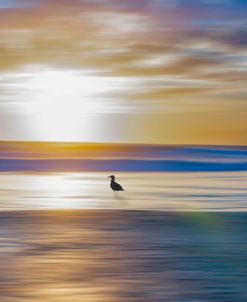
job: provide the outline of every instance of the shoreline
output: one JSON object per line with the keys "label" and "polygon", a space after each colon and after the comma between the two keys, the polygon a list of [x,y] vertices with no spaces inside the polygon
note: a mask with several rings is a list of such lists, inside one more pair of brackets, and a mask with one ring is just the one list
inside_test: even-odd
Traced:
{"label": "shoreline", "polygon": [[[160,210],[134,209],[66,209],[49,209],[35,210],[32,209],[28,210],[16,210],[0,211],[0,220],[5,219],[20,219],[25,218],[30,220],[35,219],[39,220],[53,218],[61,218],[64,220],[71,220],[72,217],[76,219],[81,218],[85,219],[93,217],[98,221],[106,222],[106,224],[111,223],[111,220],[120,220],[123,218],[129,219],[130,218],[140,218],[138,217],[146,218],[163,219],[167,221],[171,218],[179,218],[183,219],[187,217],[192,218],[215,217],[219,218],[222,217],[222,219],[230,217],[236,217],[247,216],[247,211],[210,211],[206,210],[200,211],[201,210],[188,211],[184,210],[178,211],[170,210]],[[103,221],[107,218],[107,221]]]}

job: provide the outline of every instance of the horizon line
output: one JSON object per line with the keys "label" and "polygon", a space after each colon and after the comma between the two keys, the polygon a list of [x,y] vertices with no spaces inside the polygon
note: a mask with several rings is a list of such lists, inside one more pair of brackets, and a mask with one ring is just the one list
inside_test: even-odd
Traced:
{"label": "horizon line", "polygon": [[247,143],[246,145],[240,144],[207,144],[187,143],[189,144],[181,143],[172,144],[170,143],[165,144],[163,143],[154,143],[142,142],[144,143],[139,142],[135,143],[136,142],[104,142],[84,141],[86,142],[80,141],[56,141],[36,140],[0,140],[0,144],[3,143],[27,143],[48,144],[68,144],[89,145],[118,145],[139,146],[169,146],[178,147],[189,146],[193,146],[218,147],[247,147]]}

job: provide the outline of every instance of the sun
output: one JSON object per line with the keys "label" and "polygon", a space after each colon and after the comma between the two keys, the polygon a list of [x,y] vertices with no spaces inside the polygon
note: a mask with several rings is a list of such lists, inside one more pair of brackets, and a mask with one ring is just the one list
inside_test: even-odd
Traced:
{"label": "sun", "polygon": [[2,81],[6,82],[6,91],[4,104],[6,112],[20,116],[22,121],[22,125],[18,131],[20,136],[24,134],[24,139],[39,141],[83,142],[104,141],[109,138],[109,132],[106,130],[110,128],[112,115],[116,113],[122,113],[125,107],[129,110],[129,103],[126,104],[124,97],[131,87],[135,87],[138,83],[131,78],[123,77],[111,76],[101,69],[93,69],[65,67],[49,65],[30,65],[14,70],[3,77]]}
{"label": "sun", "polygon": [[33,73],[31,79],[27,84],[31,93],[32,99],[29,104],[35,117],[36,128],[38,132],[38,136],[47,141],[76,141],[82,137],[87,138],[90,131],[91,135],[93,130],[97,125],[97,120],[92,121],[92,108],[95,107],[95,102],[101,97],[104,92],[110,91],[110,86],[108,82],[104,77],[96,76],[90,71],[79,71],[63,69],[47,69],[43,68],[38,72]]}

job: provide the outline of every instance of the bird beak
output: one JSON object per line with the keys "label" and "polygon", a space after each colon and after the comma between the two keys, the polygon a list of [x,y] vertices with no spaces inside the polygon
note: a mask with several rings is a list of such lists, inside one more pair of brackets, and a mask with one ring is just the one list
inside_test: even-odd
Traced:
{"label": "bird beak", "polygon": [[109,175],[107,178],[111,178]]}

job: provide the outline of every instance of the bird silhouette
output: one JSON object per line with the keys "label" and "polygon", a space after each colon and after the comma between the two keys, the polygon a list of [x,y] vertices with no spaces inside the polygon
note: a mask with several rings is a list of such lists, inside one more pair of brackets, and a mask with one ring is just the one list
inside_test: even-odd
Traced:
{"label": "bird silhouette", "polygon": [[115,176],[113,175],[111,175],[107,178],[111,178],[110,186],[114,193],[114,196],[116,191],[117,195],[118,197],[118,191],[124,191],[124,190],[121,185],[116,182],[115,181]]}

